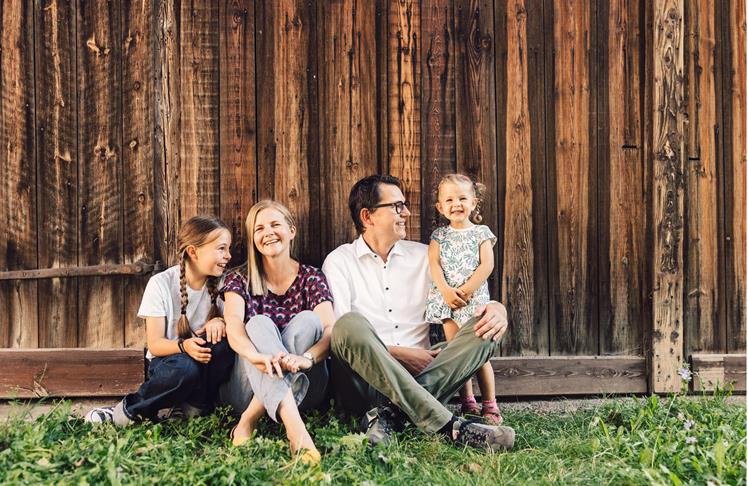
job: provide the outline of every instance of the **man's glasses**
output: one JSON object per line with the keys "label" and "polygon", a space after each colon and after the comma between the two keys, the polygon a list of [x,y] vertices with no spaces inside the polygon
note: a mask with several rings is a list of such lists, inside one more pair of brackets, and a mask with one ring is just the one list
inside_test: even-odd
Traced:
{"label": "man's glasses", "polygon": [[396,214],[401,214],[404,208],[409,208],[409,201],[399,201],[392,203],[385,203],[376,205],[370,208],[372,210],[385,207],[394,207]]}

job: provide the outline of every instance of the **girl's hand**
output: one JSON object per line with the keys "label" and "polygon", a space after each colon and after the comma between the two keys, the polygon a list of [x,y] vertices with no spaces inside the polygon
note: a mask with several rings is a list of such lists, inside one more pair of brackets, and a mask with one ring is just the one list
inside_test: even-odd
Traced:
{"label": "girl's hand", "polygon": [[282,363],[283,366],[287,371],[294,372],[302,371],[310,369],[312,366],[312,362],[308,359],[302,356],[292,354],[288,354],[283,358]]}
{"label": "girl's hand", "polygon": [[448,306],[452,309],[457,309],[466,306],[466,301],[463,297],[462,292],[458,289],[449,287],[444,290],[443,295],[444,299]]}
{"label": "girl's hand", "polygon": [[261,372],[266,373],[271,377],[275,374],[279,378],[283,378],[283,371],[281,366],[281,362],[288,353],[280,352],[275,355],[256,353],[252,353],[247,357],[248,361],[260,370]]}
{"label": "girl's hand", "polygon": [[466,303],[468,303],[472,297],[473,293],[472,291],[468,292],[470,291],[465,290],[461,287],[457,289],[457,290],[459,294]]}
{"label": "girl's hand", "polygon": [[209,363],[211,356],[211,349],[203,346],[206,342],[203,338],[196,337],[183,340],[183,348],[188,355],[196,361],[205,364]]}
{"label": "girl's hand", "polygon": [[224,319],[221,317],[216,317],[207,322],[204,327],[197,331],[196,334],[203,335],[207,341],[213,344],[219,343],[226,334],[226,327]]}

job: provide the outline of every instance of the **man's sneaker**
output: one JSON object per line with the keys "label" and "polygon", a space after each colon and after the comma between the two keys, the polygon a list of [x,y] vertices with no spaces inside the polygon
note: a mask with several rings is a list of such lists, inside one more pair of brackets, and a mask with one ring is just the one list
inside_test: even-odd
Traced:
{"label": "man's sneaker", "polygon": [[481,450],[492,452],[501,449],[509,449],[513,447],[515,436],[515,432],[511,427],[486,425],[481,423],[461,418],[457,418],[453,423],[452,436],[453,441],[457,444],[469,446]]}
{"label": "man's sneaker", "polygon": [[375,408],[367,412],[361,421],[362,428],[365,432],[370,444],[372,445],[383,444],[385,445],[389,443],[393,432],[401,430],[403,426],[403,419],[391,408],[386,406]]}
{"label": "man's sneaker", "polygon": [[99,424],[107,422],[113,422],[113,406],[106,406],[104,407],[98,407],[93,409],[86,413],[84,417],[84,421],[93,424]]}

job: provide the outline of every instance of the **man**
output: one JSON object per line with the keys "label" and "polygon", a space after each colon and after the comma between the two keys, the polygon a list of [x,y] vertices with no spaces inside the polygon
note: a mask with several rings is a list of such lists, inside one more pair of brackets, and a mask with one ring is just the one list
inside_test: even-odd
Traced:
{"label": "man", "polygon": [[405,222],[410,214],[397,177],[374,175],[359,180],[350,191],[349,206],[359,237],[352,243],[339,246],[324,260],[323,269],[332,291],[337,320],[332,332],[333,378],[340,404],[351,411],[360,412],[372,406],[363,419],[371,443],[387,442],[393,430],[401,428],[406,416],[423,431],[443,434],[450,441],[484,450],[512,447],[515,433],[510,427],[483,425],[454,416],[444,405],[457,391],[494,353],[507,327],[506,310],[502,304],[493,301],[480,310],[480,315],[466,322],[452,341],[440,349],[429,349],[428,333],[429,324],[424,321],[427,294],[431,284],[426,244],[405,240]]}

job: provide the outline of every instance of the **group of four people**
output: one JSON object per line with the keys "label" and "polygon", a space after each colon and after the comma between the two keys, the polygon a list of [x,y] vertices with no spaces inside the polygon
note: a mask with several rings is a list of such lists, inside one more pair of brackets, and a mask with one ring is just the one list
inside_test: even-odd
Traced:
{"label": "group of four people", "polygon": [[[138,314],[146,322],[149,374],[144,384],[113,407],[96,408],[85,416],[91,422],[111,421],[118,425],[157,419],[160,410],[178,406],[188,418],[209,412],[216,403],[229,405],[242,415],[230,434],[234,446],[248,441],[263,414],[284,424],[293,454],[309,464],[319,462],[320,456],[298,410],[320,407],[332,387],[338,405],[360,415],[370,443],[384,443],[409,421],[427,433],[442,434],[448,441],[485,450],[513,447],[514,430],[501,424],[489,362],[507,328],[507,312],[502,304],[489,300],[486,281],[493,268],[493,233],[479,223],[481,186],[462,175],[446,176],[438,186],[437,208],[442,220],[429,245],[406,240],[405,222],[410,214],[398,178],[385,175],[367,176],[352,187],[348,206],[359,236],[351,243],[341,245],[327,256],[321,270],[299,262],[292,257],[297,225],[287,208],[275,201],[260,201],[250,210],[246,223],[249,246],[246,264],[227,273],[232,233],[218,218],[199,216],[190,219],[179,229],[178,264],[149,279]],[[444,405],[461,389],[462,412],[482,413],[483,421],[469,420],[454,414]],[[429,321],[443,324],[447,341],[430,346]],[[478,370],[484,408],[478,408],[468,381]]]}

